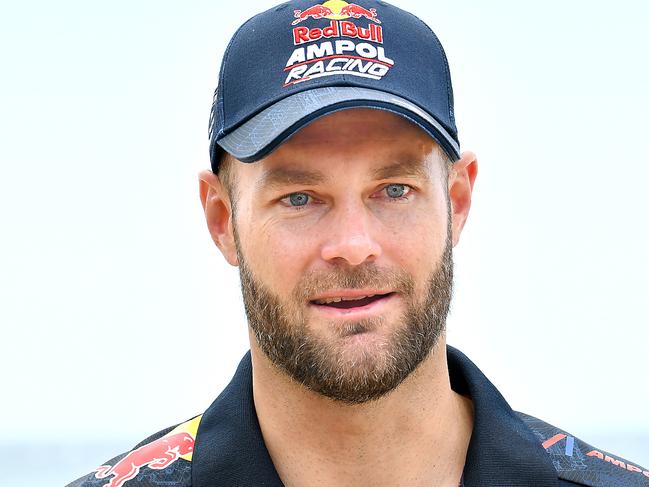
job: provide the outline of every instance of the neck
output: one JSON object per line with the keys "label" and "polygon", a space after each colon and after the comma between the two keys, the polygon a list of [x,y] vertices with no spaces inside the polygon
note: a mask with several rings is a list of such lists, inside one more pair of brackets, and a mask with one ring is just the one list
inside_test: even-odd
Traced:
{"label": "neck", "polygon": [[399,387],[381,399],[360,405],[349,405],[335,401],[313,392],[298,384],[275,367],[257,347],[253,337],[251,350],[253,363],[253,396],[264,440],[278,473],[286,486],[298,485],[359,486],[435,485],[456,487],[460,479],[471,433],[473,420],[471,401],[451,391],[446,358],[445,341],[441,339],[429,356]]}

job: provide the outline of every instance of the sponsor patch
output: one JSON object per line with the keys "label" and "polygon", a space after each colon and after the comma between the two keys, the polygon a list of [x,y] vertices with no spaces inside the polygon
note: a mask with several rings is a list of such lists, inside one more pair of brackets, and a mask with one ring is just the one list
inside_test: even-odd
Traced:
{"label": "sponsor patch", "polygon": [[[292,38],[295,47],[284,68],[286,76],[284,87],[309,80],[326,76],[349,75],[379,80],[388,73],[395,63],[386,54],[383,44],[383,30],[375,8],[367,9],[355,3],[349,3],[342,0],[330,0],[303,10],[294,10]],[[323,26],[310,28],[300,24],[307,19],[328,20]],[[358,25],[346,19],[367,19],[367,26]]]}

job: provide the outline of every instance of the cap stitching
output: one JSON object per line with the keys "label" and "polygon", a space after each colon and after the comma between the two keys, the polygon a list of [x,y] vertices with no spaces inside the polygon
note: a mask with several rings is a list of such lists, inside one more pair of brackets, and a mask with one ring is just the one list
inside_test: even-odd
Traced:
{"label": "cap stitching", "polygon": [[[223,59],[220,69],[219,78],[219,85],[222,86],[221,94],[224,101],[224,97],[223,95],[225,91],[224,80],[224,75],[225,67],[229,58],[231,46],[243,28],[254,19],[259,16],[260,16],[273,9],[269,9],[259,13],[251,17],[246,21],[236,30],[226,48]],[[224,125],[225,117],[225,102],[221,103],[222,109],[222,121],[221,125]]]}
{"label": "cap stitching", "polygon": [[[431,34],[432,34],[433,38],[441,52],[447,78],[447,99],[448,109],[449,115],[451,120],[454,125],[456,124],[454,115],[453,106],[453,95],[451,85],[451,79],[450,70],[448,62],[445,51],[439,39],[430,26],[416,15],[410,12],[404,10],[405,13],[410,15],[413,17],[426,27]],[[457,133],[457,126],[456,131]]]}
{"label": "cap stitching", "polygon": [[[230,53],[230,49],[235,39],[243,27],[255,17],[251,17],[239,27],[230,40],[230,42],[228,43],[220,69],[219,78],[217,89],[218,89],[218,85],[222,87],[221,92],[222,97],[225,90],[224,79],[224,75],[225,67],[229,58]],[[225,108],[224,103],[222,103],[221,116],[222,120],[220,125],[223,126],[225,117]]]}

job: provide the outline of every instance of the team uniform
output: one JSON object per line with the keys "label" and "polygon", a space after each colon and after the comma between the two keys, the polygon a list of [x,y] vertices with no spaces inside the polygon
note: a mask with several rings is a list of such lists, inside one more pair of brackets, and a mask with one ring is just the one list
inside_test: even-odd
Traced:
{"label": "team uniform", "polygon": [[[447,352],[451,389],[472,399],[474,407],[474,425],[463,475],[463,487],[559,487],[578,486],[601,487],[627,487],[649,486],[649,470],[583,442],[568,433],[529,415],[513,411],[495,387],[463,353],[449,346]],[[89,474],[71,483],[67,487],[279,487],[283,485],[276,471],[263,441],[252,397],[252,368],[249,352],[242,360],[230,384],[204,413],[184,423],[164,430],[146,439],[129,452],[115,457]]]}

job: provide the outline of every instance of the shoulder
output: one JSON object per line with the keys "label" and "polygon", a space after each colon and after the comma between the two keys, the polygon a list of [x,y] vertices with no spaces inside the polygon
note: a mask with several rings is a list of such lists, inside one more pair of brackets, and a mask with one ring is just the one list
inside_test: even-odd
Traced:
{"label": "shoulder", "polygon": [[556,427],[537,418],[517,411],[517,414],[534,433],[545,450],[550,457],[560,479],[571,482],[565,485],[582,485],[592,487],[600,487],[649,486],[649,469],[593,446]]}
{"label": "shoulder", "polygon": [[131,450],[118,456],[99,466],[95,470],[71,483],[66,487],[123,487],[126,483],[126,487],[161,485],[172,487],[191,487],[191,463],[195,440],[202,414],[180,424],[165,429],[147,438],[138,444]]}

